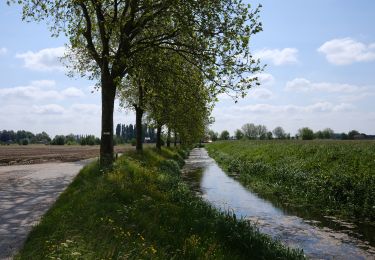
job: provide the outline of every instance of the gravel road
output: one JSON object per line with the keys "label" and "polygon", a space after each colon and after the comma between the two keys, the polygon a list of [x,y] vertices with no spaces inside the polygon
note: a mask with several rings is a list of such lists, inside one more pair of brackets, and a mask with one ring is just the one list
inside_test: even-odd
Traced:
{"label": "gravel road", "polygon": [[50,163],[27,165],[1,166],[0,169],[0,259],[10,259],[22,246],[32,228],[52,205],[60,194],[74,178],[81,168],[92,160],[84,160],[84,161],[64,163]]}

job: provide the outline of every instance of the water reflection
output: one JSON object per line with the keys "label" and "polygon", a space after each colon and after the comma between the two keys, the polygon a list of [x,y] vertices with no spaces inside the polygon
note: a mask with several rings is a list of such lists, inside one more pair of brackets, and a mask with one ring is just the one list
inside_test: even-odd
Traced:
{"label": "water reflection", "polygon": [[205,150],[201,148],[197,148],[192,151],[183,170],[185,178],[190,184],[193,189],[200,193],[203,198],[216,207],[225,211],[229,210],[234,212],[238,216],[248,219],[257,225],[260,231],[278,239],[289,246],[297,248],[302,248],[307,256],[314,259],[375,259],[375,248],[371,246],[366,242],[362,241],[343,232],[335,231],[332,228],[316,226],[317,222],[305,220],[301,218],[287,213],[286,211],[276,207],[270,202],[259,197],[244,187],[234,179],[227,176],[219,167],[214,160],[210,158]]}

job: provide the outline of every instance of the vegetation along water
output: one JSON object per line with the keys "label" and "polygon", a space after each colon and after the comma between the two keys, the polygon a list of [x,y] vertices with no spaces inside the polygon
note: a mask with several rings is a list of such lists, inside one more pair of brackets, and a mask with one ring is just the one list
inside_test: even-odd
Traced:
{"label": "vegetation along water", "polygon": [[186,186],[181,178],[180,169],[184,162],[182,157],[188,155],[185,151],[163,149],[159,152],[152,149],[145,149],[144,153],[128,152],[116,161],[112,170],[105,172],[101,170],[97,162],[85,167],[31,233],[24,247],[15,259],[45,259],[49,258],[72,259],[184,259],[254,259],[304,259],[303,255],[300,251],[288,249],[280,243],[258,232],[256,228],[246,221],[240,220],[230,213],[221,213],[206,203]]}
{"label": "vegetation along water", "polygon": [[242,183],[261,195],[292,208],[301,208],[307,211],[322,215],[329,215],[366,223],[373,227],[375,216],[375,141],[286,141],[277,140],[269,141],[242,141],[225,141],[213,143],[207,146],[210,155],[230,174],[235,174]]}

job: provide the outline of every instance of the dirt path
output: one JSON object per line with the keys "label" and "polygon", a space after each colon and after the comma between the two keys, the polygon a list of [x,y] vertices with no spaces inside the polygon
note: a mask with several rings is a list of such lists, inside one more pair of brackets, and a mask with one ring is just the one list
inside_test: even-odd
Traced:
{"label": "dirt path", "polygon": [[32,227],[36,224],[57,198],[59,194],[63,191],[76,175],[83,166],[87,164],[90,160],[78,161],[80,162],[52,163],[25,165],[1,166],[0,169],[0,259],[9,259],[21,248],[26,238]]}

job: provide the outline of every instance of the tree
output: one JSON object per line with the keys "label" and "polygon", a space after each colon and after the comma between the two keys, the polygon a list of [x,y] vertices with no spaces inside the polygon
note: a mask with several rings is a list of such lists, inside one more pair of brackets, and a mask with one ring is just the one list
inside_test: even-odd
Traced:
{"label": "tree", "polygon": [[243,133],[246,138],[251,139],[256,139],[258,136],[258,130],[257,126],[252,123],[248,123],[244,125],[243,124],[242,129]]}
{"label": "tree", "polygon": [[211,81],[213,86],[220,87],[219,94],[225,86],[236,91],[242,96],[245,90],[258,83],[257,78],[245,78],[246,73],[253,73],[261,71],[259,64],[251,55],[249,49],[250,36],[262,30],[261,25],[258,21],[259,8],[252,10],[240,0],[206,1],[197,1],[193,0],[179,1],[170,0],[156,1],[115,0],[111,1],[100,0],[92,1],[59,1],[10,0],[6,1],[23,5],[23,19],[40,21],[44,19],[48,20],[53,36],[63,32],[70,40],[70,48],[68,56],[74,70],[93,79],[98,79],[101,92],[102,108],[102,123],[100,157],[100,162],[103,167],[111,166],[113,159],[113,118],[114,102],[117,88],[123,78],[132,71],[133,67],[137,67],[137,62],[133,61],[134,56],[150,48],[158,48],[172,50],[203,71],[207,80]]}
{"label": "tree", "polygon": [[322,139],[326,138],[324,136],[324,133],[323,132],[319,130],[320,131],[315,132],[314,134],[314,138]]}
{"label": "tree", "polygon": [[35,135],[35,142],[49,143],[51,140],[50,136],[45,132],[44,131],[41,133],[39,133]]}
{"label": "tree", "polygon": [[208,134],[210,139],[213,141],[216,141],[218,138],[218,133],[213,131],[214,130],[209,130]]}
{"label": "tree", "polygon": [[[105,166],[111,164],[113,159],[113,106],[115,93],[119,83],[124,76],[131,72],[132,68],[137,66],[137,62],[132,62],[134,55],[148,49],[157,47],[175,51],[187,60],[204,71],[207,78],[217,86],[220,86],[222,76],[227,75],[230,80],[227,84],[241,93],[252,85],[257,80],[241,77],[246,72],[256,72],[260,70],[259,65],[252,59],[248,50],[249,36],[261,31],[261,24],[257,22],[259,8],[252,12],[239,1],[207,1],[203,2],[189,1],[152,1],[148,2],[124,1],[114,1],[110,3],[103,1],[45,1],[20,0],[24,7],[24,17],[39,20],[52,17],[52,27],[53,33],[63,32],[70,38],[71,44],[72,61],[77,60],[73,67],[83,74],[88,74],[92,78],[99,78],[102,95],[102,129],[101,164]],[[190,57],[200,57],[199,64],[195,59]],[[242,59],[237,58],[241,53]],[[234,85],[233,78],[237,81]]]}
{"label": "tree", "polygon": [[314,134],[313,130],[307,127],[305,127],[298,130],[298,132],[299,136],[303,139],[301,140],[310,140],[314,139]]}
{"label": "tree", "polygon": [[327,128],[322,131],[323,137],[325,139],[330,139],[334,138],[334,132],[331,128]]}
{"label": "tree", "polygon": [[116,136],[119,137],[121,136],[121,124],[117,124],[116,129]]}
{"label": "tree", "polygon": [[340,136],[341,140],[348,140],[349,139],[348,134],[344,133],[341,133],[341,138]]}
{"label": "tree", "polygon": [[229,140],[230,136],[229,132],[227,130],[223,130],[220,135],[220,139],[223,140]]}
{"label": "tree", "polygon": [[257,128],[257,138],[260,138],[258,139],[263,140],[267,138],[267,133],[268,131],[266,126],[262,125],[259,125],[255,128]]}
{"label": "tree", "polygon": [[275,138],[280,139],[284,139],[286,138],[286,134],[284,130],[281,126],[276,127],[273,131],[273,135],[274,133]]}
{"label": "tree", "polygon": [[268,131],[270,132],[267,132],[267,138],[268,140],[272,140],[273,139],[273,135],[272,132]]}
{"label": "tree", "polygon": [[239,140],[243,138],[244,136],[243,132],[239,129],[237,129],[234,134],[237,140]]}
{"label": "tree", "polygon": [[65,136],[63,135],[56,135],[53,139],[51,143],[53,145],[64,145],[65,143]]}
{"label": "tree", "polygon": [[348,138],[349,140],[353,140],[355,136],[361,134],[356,130],[352,130],[348,132]]}

